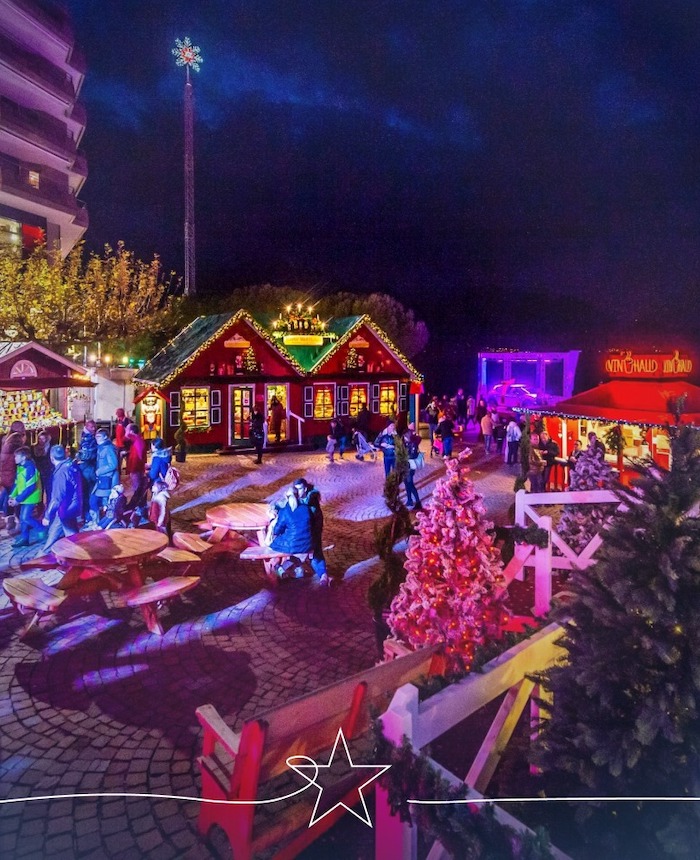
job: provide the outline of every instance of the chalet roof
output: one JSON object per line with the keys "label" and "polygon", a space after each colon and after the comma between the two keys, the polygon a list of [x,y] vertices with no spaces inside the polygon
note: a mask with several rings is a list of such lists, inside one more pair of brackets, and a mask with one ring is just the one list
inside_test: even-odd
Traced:
{"label": "chalet roof", "polygon": [[141,368],[134,378],[134,382],[149,383],[157,385],[164,383],[166,379],[185,367],[193,358],[195,353],[216,337],[220,330],[232,320],[235,315],[234,311],[215,315],[198,317],[183,329],[162,349]]}
{"label": "chalet roof", "polygon": [[327,322],[326,330],[337,337],[319,346],[286,345],[272,336],[274,315],[260,314],[252,315],[243,309],[234,312],[198,317],[182,330],[139,371],[134,378],[134,382],[159,386],[165,384],[189,365],[197,355],[237,320],[243,319],[285,360],[302,376],[312,373],[349,339],[362,324],[366,324],[417,380],[423,379],[421,375],[397,349],[386,334],[365,315],[333,318]]}
{"label": "chalet roof", "polygon": [[[95,386],[89,379],[86,368],[34,341],[17,342],[13,341],[0,341],[0,365],[4,365],[0,371],[0,388],[7,390]],[[64,369],[64,376],[56,376],[40,377],[32,376],[9,379],[3,375],[9,370],[9,359],[18,359],[26,353],[32,352],[41,354]]]}

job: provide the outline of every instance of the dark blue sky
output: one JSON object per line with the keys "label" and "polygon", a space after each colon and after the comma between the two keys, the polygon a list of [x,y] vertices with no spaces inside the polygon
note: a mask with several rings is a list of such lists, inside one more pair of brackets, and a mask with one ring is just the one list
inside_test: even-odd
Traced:
{"label": "dark blue sky", "polygon": [[196,76],[196,212],[198,287],[204,291],[263,281],[319,284],[322,288],[383,289],[413,305],[446,339],[476,323],[485,331],[566,330],[569,347],[580,347],[601,317],[609,329],[655,335],[660,324],[687,330],[695,327],[700,241],[700,3],[662,0],[443,0],[208,0],[204,4],[177,0],[68,0],[78,41],[88,57],[88,76],[82,93],[89,112],[84,144],[91,172],[82,194],[90,209],[89,247],[122,239],[143,258],[158,251],[167,267],[183,272],[182,94],[184,77],[170,53],[176,37],[190,36],[205,58]]}

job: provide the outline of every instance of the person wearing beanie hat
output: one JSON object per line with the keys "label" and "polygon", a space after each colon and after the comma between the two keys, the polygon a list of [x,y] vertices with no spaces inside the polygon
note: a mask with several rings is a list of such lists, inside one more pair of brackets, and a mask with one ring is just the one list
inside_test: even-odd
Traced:
{"label": "person wearing beanie hat", "polygon": [[42,524],[48,527],[48,533],[42,550],[46,553],[59,538],[77,533],[79,529],[77,519],[82,511],[82,477],[78,465],[67,457],[65,449],[60,445],[54,445],[50,450],[50,458],[53,468],[51,494]]}

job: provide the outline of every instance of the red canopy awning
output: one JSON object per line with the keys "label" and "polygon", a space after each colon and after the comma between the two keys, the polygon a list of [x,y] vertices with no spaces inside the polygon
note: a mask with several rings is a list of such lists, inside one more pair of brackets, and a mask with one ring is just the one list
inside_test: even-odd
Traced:
{"label": "red canopy awning", "polygon": [[663,426],[676,423],[674,410],[681,397],[685,395],[681,420],[685,423],[700,424],[700,388],[683,380],[650,379],[646,380],[613,380],[559,402],[554,406],[546,409],[532,408],[520,411],[571,418],[582,418],[607,422],[618,422],[654,426]]}

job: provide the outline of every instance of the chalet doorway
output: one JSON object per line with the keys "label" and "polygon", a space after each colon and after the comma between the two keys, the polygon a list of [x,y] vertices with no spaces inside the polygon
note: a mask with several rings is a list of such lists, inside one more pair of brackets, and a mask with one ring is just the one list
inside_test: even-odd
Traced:
{"label": "chalet doorway", "polygon": [[[288,430],[288,384],[266,384],[265,389],[265,400],[267,412],[268,428],[268,442],[283,441],[289,439]],[[276,433],[275,418],[271,410],[274,396],[284,409],[284,414],[280,423],[279,432],[279,440]]]}
{"label": "chalet doorway", "polygon": [[230,402],[229,445],[240,445],[250,440],[250,418],[254,403],[254,387],[249,385],[231,385],[230,390]]}

